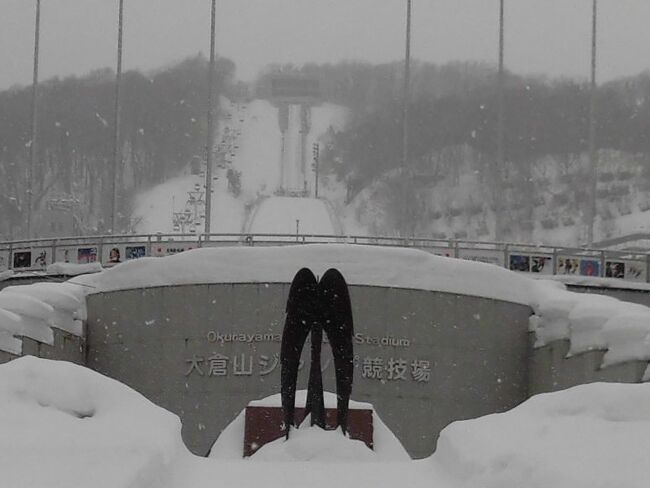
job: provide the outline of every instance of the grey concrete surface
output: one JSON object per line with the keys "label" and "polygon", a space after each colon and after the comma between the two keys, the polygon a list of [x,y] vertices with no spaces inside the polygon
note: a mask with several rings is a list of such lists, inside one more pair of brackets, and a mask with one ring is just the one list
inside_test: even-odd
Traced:
{"label": "grey concrete surface", "polygon": [[[155,403],[179,415],[183,422],[183,437],[189,448],[197,454],[205,454],[223,428],[252,400],[280,392],[280,366],[272,367],[279,354],[288,284],[213,284],[138,289],[90,295],[88,299],[88,366],[136,389]],[[420,458],[433,453],[439,431],[453,421],[506,410],[523,401],[528,394],[528,307],[486,299],[435,292],[362,286],[350,286],[356,336],[353,399],[373,403],[379,415],[400,439],[413,457]],[[334,375],[330,349],[326,344],[322,351],[325,389],[334,391]],[[416,361],[429,361],[430,367],[428,380],[413,369]],[[301,371],[299,387],[306,387],[308,366]],[[251,335],[240,341],[227,341],[233,333]],[[197,359],[202,375],[195,369],[189,373],[192,358]],[[398,345],[390,345],[390,338],[396,339]],[[275,334],[266,338],[253,334]]]}
{"label": "grey concrete surface", "polygon": [[6,363],[12,360],[17,358],[19,356],[17,356],[5,351],[0,351],[0,364]]}
{"label": "grey concrete surface", "polygon": [[601,368],[602,361],[605,351],[601,350],[595,350],[567,357],[570,345],[568,340],[562,340],[553,342],[543,347],[532,350],[529,367],[529,392],[531,396],[540,393],[562,390],[577,385],[598,382],[610,382],[633,383],[641,382],[645,371],[648,365],[648,361],[631,361],[607,367]]}
{"label": "grey concrete surface", "polygon": [[57,328],[53,328],[54,338],[54,343],[51,345],[39,342],[27,337],[22,337],[23,345],[23,355],[31,355],[42,358],[67,361],[82,365],[86,365],[86,341],[84,337],[79,337]]}

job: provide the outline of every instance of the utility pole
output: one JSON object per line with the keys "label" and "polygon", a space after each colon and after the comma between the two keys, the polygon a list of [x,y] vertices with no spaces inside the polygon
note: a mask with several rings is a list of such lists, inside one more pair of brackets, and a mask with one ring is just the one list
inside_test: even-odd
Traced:
{"label": "utility pole", "polygon": [[313,167],[315,174],[315,198],[318,198],[319,176],[319,143],[314,143],[312,151],[313,155]]}
{"label": "utility pole", "polygon": [[208,103],[207,126],[207,143],[206,166],[205,203],[206,209],[205,214],[204,231],[206,235],[206,240],[209,240],[209,235],[211,231],[212,197],[212,182],[214,143],[214,90],[215,68],[215,44],[216,22],[216,0],[212,0],[211,13],[211,29],[210,52],[210,58],[208,80]]}
{"label": "utility pole", "polygon": [[592,31],[591,56],[590,104],[588,146],[590,170],[590,181],[587,207],[587,245],[591,247],[594,241],[594,229],[596,214],[596,199],[598,155],[596,148],[596,73],[597,51],[597,0],[593,0],[592,9]]}
{"label": "utility pole", "polygon": [[34,180],[34,170],[36,165],[37,151],[37,131],[38,85],[39,58],[40,30],[40,20],[41,0],[36,0],[35,33],[33,68],[32,100],[31,103],[31,131],[30,158],[28,174],[27,203],[27,238],[32,238],[32,231]]}
{"label": "utility pole", "polygon": [[110,230],[111,234],[116,234],[117,218],[117,184],[118,170],[122,164],[122,157],[120,145],[121,99],[122,58],[123,38],[123,12],[124,0],[119,0],[118,27],[117,58],[114,103],[114,122],[113,145],[113,164],[111,174],[111,225]]}
{"label": "utility pole", "polygon": [[495,184],[495,238],[498,242],[503,239],[502,216],[503,207],[502,203],[503,195],[501,189],[501,183],[505,163],[504,152],[504,122],[505,118],[504,95],[505,76],[504,69],[504,0],[499,0],[499,49],[498,58],[497,103],[498,103],[497,128],[496,166],[494,178]]}
{"label": "utility pole", "polygon": [[410,90],[410,55],[411,33],[411,20],[412,0],[407,0],[406,11],[406,41],[405,52],[404,75],[403,100],[402,131],[402,154],[401,169],[400,173],[401,177],[402,193],[402,221],[401,226],[405,234],[408,215],[407,192],[408,192],[407,183],[407,170],[409,158],[409,135],[408,131]]}

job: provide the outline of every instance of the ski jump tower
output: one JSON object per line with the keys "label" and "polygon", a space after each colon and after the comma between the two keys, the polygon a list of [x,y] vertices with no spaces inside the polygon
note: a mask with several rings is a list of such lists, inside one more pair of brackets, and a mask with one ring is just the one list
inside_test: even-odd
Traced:
{"label": "ski jump tower", "polygon": [[282,195],[305,196],[309,194],[307,155],[307,137],[311,129],[311,110],[313,106],[319,104],[321,99],[320,86],[318,79],[295,73],[280,73],[272,76],[270,80],[270,98],[272,103],[278,107],[278,120],[282,138],[282,145],[280,163],[280,186],[277,193]]}

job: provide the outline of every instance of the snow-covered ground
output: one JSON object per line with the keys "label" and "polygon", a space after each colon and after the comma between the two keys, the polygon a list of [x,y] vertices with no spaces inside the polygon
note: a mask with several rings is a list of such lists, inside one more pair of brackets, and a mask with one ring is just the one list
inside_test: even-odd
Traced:
{"label": "snow-covered ground", "polygon": [[323,200],[312,198],[278,197],[271,197],[262,201],[250,218],[250,224],[246,229],[246,233],[265,234],[308,234],[341,235],[337,228],[337,219],[328,208],[327,203]]}
{"label": "snow-covered ground", "polygon": [[[330,104],[312,107],[311,132],[306,136],[307,157],[306,176],[300,172],[299,150],[300,134],[299,111],[290,111],[293,115],[285,142],[285,165],[282,164],[282,138],[278,117],[278,108],[264,100],[255,100],[245,105],[233,103],[223,97],[220,101],[222,116],[217,137],[223,159],[218,157],[214,169],[214,184],[211,225],[211,233],[241,233],[250,232],[273,233],[296,233],[296,219],[302,221],[299,225],[301,232],[324,234],[358,233],[354,223],[346,219],[349,229],[343,229],[335,212],[331,211],[328,203],[311,198],[281,198],[275,196],[278,190],[302,190],[306,180],[309,194],[313,195],[314,174],[311,165],[311,146],[331,127],[341,130],[348,114],[345,108]],[[199,205],[197,213],[193,204],[188,203],[188,192],[203,191],[205,183],[203,175],[191,173],[189,166],[184,173],[139,195],[134,204],[133,219],[138,222],[135,230],[144,233],[204,232],[204,205]],[[174,229],[173,212],[182,212],[187,208],[197,215],[189,226]],[[227,174],[228,170],[240,172],[241,190],[237,196],[229,188]],[[340,195],[344,193],[335,182],[328,185],[337,187],[336,194]]]}
{"label": "snow-covered ground", "polygon": [[312,488],[359,487],[393,488],[397,486],[440,488],[581,488],[604,487],[647,488],[650,468],[644,457],[650,448],[650,384],[592,384],[536,396],[511,411],[451,424],[440,435],[437,452],[425,460],[408,461],[393,437],[385,436],[380,422],[373,453],[360,442],[347,439],[338,431],[326,432],[307,426],[293,432],[288,441],[281,439],[265,446],[249,460],[230,455],[242,448],[241,415],[224,431],[214,456],[209,459],[192,456],[181,443],[179,420],[129,388],[88,369],[68,363],[25,357],[0,366],[0,481],[0,486],[15,488],[72,488],[101,487],[120,488],[257,487],[278,488],[308,485]]}
{"label": "snow-covered ground", "polygon": [[188,454],[180,438],[181,427],[180,420],[172,414],[157,407],[136,392],[117,382],[83,367],[64,362],[25,357],[0,365],[0,486],[10,488],[65,488],[86,487],[107,488],[146,487],[169,488],[180,486],[175,479],[178,461]]}

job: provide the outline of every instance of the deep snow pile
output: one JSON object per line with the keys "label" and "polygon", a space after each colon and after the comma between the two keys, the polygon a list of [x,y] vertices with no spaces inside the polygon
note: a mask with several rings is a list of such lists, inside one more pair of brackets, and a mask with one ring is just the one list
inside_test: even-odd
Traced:
{"label": "deep snow pile", "polygon": [[[248,461],[225,456],[208,459],[191,456],[181,443],[179,418],[155,406],[129,388],[77,365],[26,357],[0,366],[0,480],[0,486],[19,488],[104,488],[175,488],[224,486],[281,488],[308,484],[312,488],[373,486],[379,488],[399,486],[449,488],[581,488],[604,487],[646,488],[650,469],[644,457],[650,448],[650,384],[592,384],[536,396],[510,411],[451,424],[442,431],[435,455],[418,462],[371,452],[336,432],[323,432],[309,427],[295,431],[289,441],[280,440],[266,446]],[[241,451],[242,438],[231,429],[219,438],[224,452]]]}
{"label": "deep snow pile", "polygon": [[86,319],[85,288],[71,283],[55,283],[45,282],[27,285],[6,287],[0,293],[0,350],[17,355],[22,354],[22,341],[20,337],[24,336],[48,344],[53,344],[54,337],[52,326],[78,336],[82,336],[83,330],[82,322]]}
{"label": "deep snow pile", "polygon": [[175,463],[189,454],[180,440],[180,421],[176,416],[157,407],[128,387],[85,368],[64,362],[25,357],[0,365],[0,486],[16,488],[68,488],[92,486],[96,488],[162,488],[175,486]]}
{"label": "deep snow pile", "polygon": [[609,487],[646,488],[650,477],[650,468],[645,457],[650,447],[650,384],[623,384],[597,383],[579,386],[563,391],[535,396],[509,412],[487,416],[477,419],[453,423],[441,432],[436,453],[430,459],[435,470],[442,472],[452,481],[451,486],[467,488],[568,488]]}
{"label": "deep snow pile", "polygon": [[536,292],[532,304],[535,314],[530,320],[531,330],[536,333],[538,347],[556,340],[570,339],[570,355],[594,349],[608,350],[603,359],[603,367],[622,362],[633,360],[650,360],[650,309],[642,305],[625,302],[606,296],[568,292],[563,284],[555,281],[537,281],[535,288]]}

